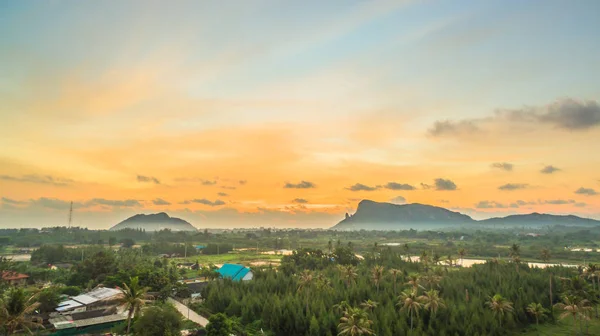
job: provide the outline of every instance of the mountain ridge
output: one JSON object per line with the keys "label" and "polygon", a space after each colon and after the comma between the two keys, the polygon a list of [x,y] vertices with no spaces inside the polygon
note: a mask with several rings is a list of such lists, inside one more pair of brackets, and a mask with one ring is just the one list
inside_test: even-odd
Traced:
{"label": "mountain ridge", "polygon": [[528,214],[518,214],[501,217],[496,217],[483,220],[476,220],[467,215],[441,207],[417,203],[405,204],[401,205],[383,202],[377,202],[369,200],[361,200],[358,205],[356,212],[352,215],[346,214],[346,218],[330,228],[334,230],[402,230],[411,228],[418,229],[436,229],[463,226],[470,226],[479,225],[483,227],[499,226],[504,227],[556,225],[588,226],[593,225],[600,225],[600,221],[588,218],[584,218],[573,215],[558,215],[534,213]]}

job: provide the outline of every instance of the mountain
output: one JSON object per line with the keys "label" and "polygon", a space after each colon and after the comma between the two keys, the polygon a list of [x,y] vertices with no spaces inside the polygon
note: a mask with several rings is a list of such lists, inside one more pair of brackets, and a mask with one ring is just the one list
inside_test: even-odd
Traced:
{"label": "mountain", "polygon": [[505,217],[500,217],[477,221],[466,215],[443,208],[429,205],[417,204],[410,204],[400,205],[363,200],[358,205],[357,212],[353,215],[346,214],[346,218],[330,229],[337,230],[394,230],[417,229],[437,229],[455,227],[463,225],[500,228],[505,227],[524,227],[555,225],[582,226],[600,226],[600,221],[592,219],[579,217],[572,215],[556,215],[535,213],[522,215],[512,215]]}
{"label": "mountain", "polygon": [[144,214],[138,214],[127,219],[110,228],[109,231],[116,231],[124,229],[143,229],[147,231],[158,231],[164,229],[169,229],[173,231],[197,231],[197,229],[187,221],[177,218],[171,217],[167,214],[163,212],[159,213],[146,215]]}
{"label": "mountain", "polygon": [[444,208],[416,203],[412,204],[399,205],[388,203],[383,203],[366,200],[362,200],[358,205],[357,212],[353,215],[346,214],[346,218],[332,228],[336,230],[358,230],[362,229],[373,230],[391,230],[427,228],[439,228],[465,224],[471,224],[475,222],[472,218],[466,215],[448,210]]}

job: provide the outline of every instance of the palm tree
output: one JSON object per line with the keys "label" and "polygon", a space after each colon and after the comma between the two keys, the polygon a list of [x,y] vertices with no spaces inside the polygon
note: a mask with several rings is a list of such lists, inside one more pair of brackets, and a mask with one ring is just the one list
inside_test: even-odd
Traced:
{"label": "palm tree", "polygon": [[551,256],[550,250],[546,248],[545,248],[541,250],[540,257],[544,262],[548,262],[550,260]]}
{"label": "palm tree", "polygon": [[507,300],[499,294],[492,296],[487,303],[491,310],[493,311],[494,315],[498,317],[501,328],[502,322],[505,314],[513,312],[513,307],[511,302]]}
{"label": "palm tree", "polygon": [[359,305],[367,312],[372,312],[378,305],[378,303],[369,299],[364,301]]}
{"label": "palm tree", "polygon": [[129,285],[123,282],[123,287],[120,294],[117,305],[118,307],[128,311],[127,320],[127,329],[126,333],[129,334],[130,330],[131,323],[131,319],[141,312],[141,310],[145,303],[145,301],[148,295],[147,294],[150,288],[148,287],[141,287],[139,284],[139,277],[131,277]]}
{"label": "palm tree", "polygon": [[332,290],[331,281],[321,273],[317,275],[316,280],[316,286],[319,291],[328,292]]}
{"label": "palm tree", "polygon": [[13,289],[9,290],[6,300],[0,306],[0,325],[3,325],[6,329],[8,336],[19,330],[25,330],[30,334],[34,334],[31,331],[32,328],[43,328],[43,325],[30,315],[39,307],[40,303],[35,301],[36,297],[35,295],[27,298],[23,290],[24,289]]}
{"label": "palm tree", "polygon": [[528,313],[534,316],[536,320],[536,325],[539,325],[539,318],[544,316],[548,310],[543,307],[540,303],[530,303],[527,307],[526,309]]}
{"label": "palm tree", "polygon": [[401,271],[397,269],[391,269],[390,272],[391,275],[392,273],[393,280],[394,294],[395,296],[397,292],[396,287],[397,289],[397,277],[398,275]]}
{"label": "palm tree", "polygon": [[441,262],[441,257],[437,252],[433,255],[432,260],[433,264],[435,265],[439,264],[440,260]]}
{"label": "palm tree", "polygon": [[429,290],[424,293],[424,295],[420,296],[420,301],[424,303],[424,308],[430,311],[433,317],[439,308],[446,308],[444,301],[439,297],[439,292],[436,290]]}
{"label": "palm tree", "polygon": [[310,287],[312,286],[313,280],[313,276],[311,271],[309,270],[304,270],[300,275],[299,277],[298,292],[304,292],[306,297],[306,311],[308,315],[309,296],[310,292]]}
{"label": "palm tree", "polygon": [[424,289],[424,287],[420,285],[421,281],[421,277],[420,275],[416,273],[413,273],[408,276],[408,282],[405,284],[412,286],[412,290],[416,293],[420,287],[421,288]]}
{"label": "palm tree", "polygon": [[[452,267],[455,261],[455,260],[451,254],[450,254],[446,257],[446,261],[447,265],[448,266]],[[447,270],[447,267],[446,268]]]}
{"label": "palm tree", "polygon": [[342,301],[338,304],[336,304],[333,306],[333,310],[341,313],[344,314],[352,308],[348,303],[346,300]]}
{"label": "palm tree", "polygon": [[377,289],[377,294],[379,291],[379,286],[382,279],[383,278],[384,268],[383,266],[374,266],[374,267],[372,270],[372,279]]}
{"label": "palm tree", "polygon": [[464,256],[468,253],[467,252],[465,248],[461,248],[458,250],[458,254],[461,262],[461,266],[463,263]]}
{"label": "palm tree", "polygon": [[429,288],[432,289],[434,285],[438,285],[442,278],[443,277],[439,276],[432,272],[430,272],[422,276],[423,282],[429,284]]}
{"label": "palm tree", "polygon": [[509,256],[511,257],[520,256],[520,246],[517,244],[512,244],[512,245],[509,249]]}
{"label": "palm tree", "polygon": [[585,272],[587,278],[592,280],[593,289],[597,288],[596,287],[596,279],[598,274],[598,270],[599,270],[597,265],[590,263],[586,269]]}
{"label": "palm tree", "polygon": [[329,254],[333,253],[332,252],[333,244],[332,240],[329,240],[328,242],[328,246]]}
{"label": "palm tree", "polygon": [[577,319],[589,319],[587,312],[590,308],[588,305],[589,301],[584,299],[584,300],[577,301],[575,297],[566,295],[563,298],[563,302],[555,304],[554,307],[564,311],[558,318],[563,319],[570,316],[573,317],[574,323],[574,333],[576,333]]}
{"label": "palm tree", "polygon": [[406,255],[407,261],[411,261],[409,252],[410,250],[410,248],[408,244],[406,242],[403,246],[403,249]]}
{"label": "palm tree", "polygon": [[417,296],[416,291],[406,291],[402,292],[398,298],[398,303],[395,305],[400,306],[400,312],[405,312],[410,315],[410,319],[411,333],[413,329],[413,319],[415,315],[419,318],[419,312],[422,308],[422,304],[419,302],[419,298]]}
{"label": "palm tree", "polygon": [[520,267],[519,269],[520,262],[521,264],[521,259],[519,255],[513,255],[512,258],[512,260],[515,265],[515,267],[518,274]]}
{"label": "palm tree", "polygon": [[423,251],[420,256],[420,261],[424,266],[426,272],[427,270],[429,261],[429,257],[426,251]]}
{"label": "palm tree", "polygon": [[358,275],[357,272],[356,267],[352,265],[348,265],[344,266],[340,265],[339,267],[342,273],[342,278],[344,278],[346,282],[347,287],[350,287],[351,284],[354,283]]}
{"label": "palm tree", "polygon": [[361,309],[357,308],[351,308],[345,312],[343,317],[341,317],[337,328],[339,332],[337,336],[351,336],[368,335],[372,335],[375,333],[370,328],[373,322],[368,319],[366,312]]}

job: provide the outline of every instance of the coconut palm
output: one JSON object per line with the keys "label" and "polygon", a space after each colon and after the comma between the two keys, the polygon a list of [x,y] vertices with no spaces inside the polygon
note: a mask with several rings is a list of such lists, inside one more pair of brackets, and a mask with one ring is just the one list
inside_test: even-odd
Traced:
{"label": "coconut palm", "polygon": [[409,251],[410,253],[410,248],[408,244],[406,242],[403,246],[403,249],[405,253],[407,260],[407,261],[411,261]]}
{"label": "coconut palm", "polygon": [[329,254],[333,253],[332,252],[333,246],[333,244],[332,240],[329,240],[328,242],[328,246]]}
{"label": "coconut palm", "polygon": [[559,317],[561,319],[571,316],[574,322],[574,333],[576,333],[577,319],[582,319],[580,320],[589,319],[587,313],[591,307],[588,306],[589,302],[588,300],[577,300],[576,297],[572,296],[565,295],[562,302],[555,304],[554,307],[558,309],[563,311]]}
{"label": "coconut palm", "polygon": [[429,289],[431,289],[435,286],[439,286],[438,285],[442,278],[443,277],[439,276],[432,272],[430,272],[422,276],[422,278],[423,282],[428,284],[429,285]]}
{"label": "coconut palm", "polygon": [[439,308],[446,308],[444,301],[439,296],[439,292],[436,290],[430,290],[425,292],[422,296],[419,297],[420,301],[424,304],[424,308],[429,311],[434,317]]}
{"label": "coconut palm", "polygon": [[501,327],[502,325],[502,321],[504,317],[507,313],[512,313],[513,309],[512,302],[507,300],[499,294],[497,294],[492,297],[490,297],[487,303],[490,308],[493,312],[495,316],[497,316]]}
{"label": "coconut palm", "polygon": [[342,301],[338,304],[336,304],[333,306],[333,310],[341,313],[344,314],[351,309],[351,307],[348,303],[346,300]]}
{"label": "coconut palm", "polygon": [[455,262],[455,260],[451,254],[449,254],[446,258],[446,262],[447,266],[448,266],[452,267]]}
{"label": "coconut palm", "polygon": [[427,253],[427,251],[423,251],[420,256],[419,258],[420,262],[424,265],[425,271],[427,271],[429,262],[429,256]]}
{"label": "coconut palm", "polygon": [[517,244],[512,244],[512,245],[509,249],[509,256],[511,257],[520,256],[520,246]]}
{"label": "coconut palm", "polygon": [[415,290],[410,291],[406,291],[402,292],[398,298],[398,301],[396,305],[400,307],[400,312],[406,312],[410,317],[410,319],[411,333],[413,329],[413,320],[415,315],[419,318],[419,313],[423,306],[419,301],[419,299]]}
{"label": "coconut palm", "polygon": [[461,262],[461,266],[463,263],[464,256],[468,253],[467,252],[465,248],[461,248],[458,250],[458,254]]}
{"label": "coconut palm", "polygon": [[432,261],[433,265],[438,265],[441,260],[441,256],[436,252],[436,254],[435,252],[432,258]]}
{"label": "coconut palm", "polygon": [[378,303],[369,299],[364,301],[359,305],[367,312],[372,312],[378,305]]}
{"label": "coconut palm", "polygon": [[299,278],[298,287],[298,292],[304,292],[306,299],[306,311],[308,314],[308,310],[310,291],[310,287],[312,286],[314,278],[312,272],[309,270],[305,270],[300,274]]}
{"label": "coconut palm", "polygon": [[548,310],[543,307],[540,303],[530,303],[527,307],[526,309],[528,313],[535,317],[536,321],[536,325],[539,325],[539,318],[544,316]]}
{"label": "coconut palm", "polygon": [[416,294],[419,288],[425,289],[424,288],[420,283],[421,283],[421,277],[419,274],[415,273],[411,273],[408,277],[408,282],[404,285],[408,285],[411,286],[413,291],[414,291]]}
{"label": "coconut palm", "polygon": [[352,283],[354,283],[357,277],[358,276],[356,267],[352,265],[348,265],[344,266],[340,265],[340,269],[342,274],[342,278],[344,278],[346,282],[347,287],[350,287]]}
{"label": "coconut palm", "polygon": [[36,328],[43,328],[42,324],[37,321],[32,315],[41,303],[35,301],[36,297],[35,295],[28,298],[22,289],[15,288],[8,291],[8,295],[4,301],[0,303],[0,325],[4,326],[9,336],[19,330],[24,330],[30,334],[33,334],[31,329]]}
{"label": "coconut palm", "polygon": [[373,322],[369,320],[366,312],[361,309],[357,308],[351,308],[345,312],[343,317],[341,317],[337,328],[339,332],[337,336],[348,336],[371,335],[375,334],[370,328]]}
{"label": "coconut palm", "polygon": [[550,260],[551,256],[550,250],[546,248],[545,248],[541,250],[540,257],[544,262],[548,262]]}
{"label": "coconut palm", "polygon": [[128,311],[127,320],[127,329],[126,333],[129,334],[130,330],[131,323],[131,319],[139,314],[146,301],[148,295],[147,294],[150,288],[148,287],[142,287],[139,285],[139,281],[138,277],[131,277],[129,285],[123,282],[123,287],[119,296],[117,306],[122,309]]}
{"label": "coconut palm", "polygon": [[598,271],[599,269],[597,265],[590,263],[586,269],[585,270],[585,274],[588,279],[591,279],[593,287],[594,290],[596,287],[596,280],[598,275]]}
{"label": "coconut palm", "polygon": [[383,266],[374,266],[371,273],[372,273],[372,280],[374,284],[375,284],[377,289],[377,294],[379,291],[379,286],[382,279],[383,278],[384,268]]}
{"label": "coconut palm", "polygon": [[391,269],[390,272],[393,278],[393,282],[394,294],[395,296],[397,292],[396,287],[397,289],[397,277],[400,272],[401,274],[401,271],[397,269]]}

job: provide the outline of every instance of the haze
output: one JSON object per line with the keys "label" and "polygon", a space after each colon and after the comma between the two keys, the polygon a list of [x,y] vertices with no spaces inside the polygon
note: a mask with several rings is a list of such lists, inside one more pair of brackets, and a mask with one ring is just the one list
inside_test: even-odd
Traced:
{"label": "haze", "polygon": [[74,202],[74,225],[105,229],[136,213],[167,212],[200,227],[332,227],[362,199],[396,203],[415,202],[445,207],[479,218],[536,211],[600,219],[600,103],[600,40],[599,1],[285,1],[154,2],[6,1],[0,3],[0,227],[37,227],[67,224],[69,202]]}

